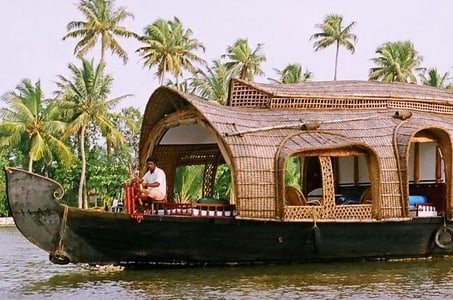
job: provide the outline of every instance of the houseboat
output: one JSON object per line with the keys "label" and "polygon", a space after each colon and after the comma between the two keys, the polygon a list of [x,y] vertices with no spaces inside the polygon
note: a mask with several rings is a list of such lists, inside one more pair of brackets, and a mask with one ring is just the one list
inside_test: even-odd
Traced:
{"label": "houseboat", "polygon": [[[60,204],[59,200],[64,192],[61,186],[51,179],[15,168],[6,168],[8,200],[16,225],[25,237],[48,253],[51,261],[58,264],[74,263],[129,265],[212,265],[314,262],[414,258],[453,255],[452,190],[453,90],[407,84],[363,81],[307,82],[296,84],[263,84],[232,79],[227,104],[223,105],[164,86],[157,88],[151,96],[145,110],[141,131],[139,150],[140,177],[146,172],[146,157],[154,156],[166,174],[168,190],[166,200],[157,202],[149,201],[141,193],[140,181],[134,180],[124,185],[124,210],[104,211],[84,210]],[[195,165],[202,166],[202,190],[199,198],[189,202],[181,202],[174,189],[178,168]],[[231,175],[231,193],[219,196],[216,189],[217,170],[227,168]]]}

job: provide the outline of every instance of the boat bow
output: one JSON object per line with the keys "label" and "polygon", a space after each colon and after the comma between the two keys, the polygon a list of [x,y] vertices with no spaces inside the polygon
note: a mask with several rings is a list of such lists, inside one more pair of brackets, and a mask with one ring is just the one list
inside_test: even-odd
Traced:
{"label": "boat bow", "polygon": [[36,174],[15,168],[5,167],[7,186],[7,193],[9,205],[14,220],[17,227],[26,238],[39,247],[49,253],[53,251],[57,242],[62,213],[64,209],[56,200],[61,198],[63,194],[63,189],[60,184],[54,181]]}
{"label": "boat bow", "polygon": [[55,263],[60,264],[83,262],[84,258],[88,260],[97,260],[101,255],[76,234],[72,230],[66,223],[67,222],[69,211],[74,212],[78,210],[61,204],[57,201],[63,196],[64,191],[61,185],[55,181],[31,172],[16,168],[5,167],[8,202],[10,209],[16,225],[19,230],[27,239],[40,248],[49,253],[50,260]]}

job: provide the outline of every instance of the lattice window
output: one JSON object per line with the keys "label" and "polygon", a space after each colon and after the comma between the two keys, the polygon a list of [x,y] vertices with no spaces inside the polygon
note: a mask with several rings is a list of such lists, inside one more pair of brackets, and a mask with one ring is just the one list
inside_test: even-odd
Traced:
{"label": "lattice window", "polygon": [[217,164],[210,163],[205,165],[203,177],[204,177],[202,191],[202,196],[205,197],[212,197],[213,195],[213,191],[215,180],[215,176],[217,169]]}
{"label": "lattice window", "polygon": [[322,206],[285,206],[284,208],[284,212],[283,217],[285,221],[297,221],[310,219],[311,220],[317,219],[321,219],[325,218],[324,212],[325,214],[324,207]]}
{"label": "lattice window", "polygon": [[258,107],[263,106],[268,107],[269,99],[268,95],[265,94],[256,89],[240,84],[234,84],[230,92],[230,106],[254,107]]}
{"label": "lattice window", "polygon": [[305,109],[383,109],[387,108],[387,104],[383,101],[379,101],[367,99],[338,99],[330,98],[332,99],[306,98],[273,98],[270,102],[270,108],[279,108],[286,109],[290,108]]}
{"label": "lattice window", "polygon": [[429,112],[435,112],[447,114],[453,114],[453,108],[451,105],[436,103],[429,102],[413,101],[388,101],[388,107],[391,108],[409,109],[414,110]]}
{"label": "lattice window", "polygon": [[336,99],[332,98],[330,99],[308,98],[272,98],[270,101],[270,108],[291,109],[324,109],[322,110],[331,109],[385,109],[390,108],[415,110],[429,112],[434,112],[448,114],[453,114],[453,106],[446,104],[428,102],[403,100],[399,101],[379,99]]}
{"label": "lattice window", "polygon": [[330,218],[326,217],[324,207],[308,206],[284,206],[284,212],[283,217],[285,221],[290,221],[313,220],[315,218],[318,220],[324,219],[347,220],[357,220],[372,219],[372,204],[358,204],[356,205],[345,205],[336,207],[334,217]]}

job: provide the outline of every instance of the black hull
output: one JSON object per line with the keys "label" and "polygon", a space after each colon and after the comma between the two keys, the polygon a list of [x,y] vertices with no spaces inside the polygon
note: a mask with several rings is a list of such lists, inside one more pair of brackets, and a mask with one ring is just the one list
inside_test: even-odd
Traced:
{"label": "black hull", "polygon": [[[54,193],[61,193],[61,187],[55,182],[43,177],[17,169],[7,168],[6,172],[9,204],[17,227],[27,239],[48,253],[54,263],[129,264],[137,263],[150,264],[179,264],[198,265],[223,264],[280,263],[334,261],[343,260],[366,260],[422,257],[453,254],[452,243],[439,244],[437,231],[443,228],[444,221],[443,217],[417,218],[394,221],[332,222],[300,222],[261,221],[229,218],[169,216],[146,216],[140,223],[127,214],[83,210],[60,205],[55,199]],[[452,228],[452,221],[446,221],[447,228]]]}

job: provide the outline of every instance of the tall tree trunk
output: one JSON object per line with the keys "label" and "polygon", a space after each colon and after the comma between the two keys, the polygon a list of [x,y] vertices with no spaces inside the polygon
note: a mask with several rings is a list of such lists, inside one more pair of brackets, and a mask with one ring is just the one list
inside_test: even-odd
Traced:
{"label": "tall tree trunk", "polygon": [[159,74],[160,79],[159,84],[162,85],[163,85],[165,75],[166,71],[166,67],[164,65],[164,69],[163,69],[161,74]]}
{"label": "tall tree trunk", "polygon": [[334,81],[338,80],[337,79],[337,71],[338,61],[339,51],[339,47],[340,45],[338,41],[337,40],[336,49],[335,66],[334,77]]}
{"label": "tall tree trunk", "polygon": [[103,63],[104,63],[105,55],[105,47],[104,38],[102,35],[101,48],[101,58],[100,62]]}
{"label": "tall tree trunk", "polygon": [[114,139],[110,137],[110,133],[107,133],[105,139],[106,137],[106,150],[107,158],[110,158],[112,151],[113,146],[111,140]]}
{"label": "tall tree trunk", "polygon": [[33,162],[33,160],[30,155],[28,163],[28,171],[31,172],[32,172]]}
{"label": "tall tree trunk", "polygon": [[84,183],[83,188],[84,186],[83,193],[83,201],[84,207],[85,209],[89,208],[88,199],[88,194],[86,180],[85,178]]}
{"label": "tall tree trunk", "polygon": [[248,80],[247,75],[247,69],[246,67],[242,67],[240,73],[240,79],[244,80]]}
{"label": "tall tree trunk", "polygon": [[81,157],[81,173],[79,182],[78,195],[78,206],[79,208],[83,208],[83,194],[85,181],[86,173],[86,167],[85,148],[85,144],[84,146],[85,140],[85,133],[86,127],[82,126],[79,133],[80,159]]}

